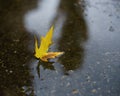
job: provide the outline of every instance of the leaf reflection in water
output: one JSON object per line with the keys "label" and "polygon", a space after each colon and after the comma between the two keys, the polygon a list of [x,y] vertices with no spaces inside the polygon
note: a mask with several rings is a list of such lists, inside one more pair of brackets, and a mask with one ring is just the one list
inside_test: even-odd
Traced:
{"label": "leaf reflection in water", "polygon": [[55,70],[54,65],[53,66],[54,62],[44,62],[39,60],[37,67],[36,66],[37,73],[40,79],[40,65],[45,69],[43,70],[47,69],[51,70]]}

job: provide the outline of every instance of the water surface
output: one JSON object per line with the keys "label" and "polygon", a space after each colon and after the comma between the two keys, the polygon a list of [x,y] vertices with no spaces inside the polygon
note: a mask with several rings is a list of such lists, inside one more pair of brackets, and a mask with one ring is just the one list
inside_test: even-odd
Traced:
{"label": "water surface", "polygon": [[[119,0],[94,0],[96,1],[88,0],[69,0],[69,2],[65,0],[32,0],[31,2],[28,0],[24,1],[14,0],[10,0],[6,2],[2,0],[0,2],[0,10],[1,14],[0,19],[1,24],[0,33],[0,89],[0,96],[120,96],[120,75],[119,77],[120,70],[120,43],[119,45],[120,37],[119,39],[120,33],[120,9],[119,11],[120,4]],[[54,43],[50,48],[50,51],[63,51],[66,53],[58,58],[53,59],[47,63],[37,60],[34,56],[34,36],[35,34],[39,40],[40,36],[44,36],[52,25],[56,26],[55,27],[53,39]]]}

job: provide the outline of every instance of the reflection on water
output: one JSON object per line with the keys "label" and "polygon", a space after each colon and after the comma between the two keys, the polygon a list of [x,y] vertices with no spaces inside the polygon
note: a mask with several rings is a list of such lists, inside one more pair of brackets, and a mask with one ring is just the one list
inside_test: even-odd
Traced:
{"label": "reflection on water", "polygon": [[64,69],[65,71],[70,70],[74,70],[80,67],[82,64],[84,60],[84,48],[83,43],[88,39],[88,35],[87,30],[86,23],[82,15],[83,15],[82,10],[78,3],[79,3],[79,0],[69,0],[69,2],[64,0],[62,0],[61,3],[60,10],[64,11],[67,15],[65,23],[63,24],[62,35],[59,42],[59,50],[61,50],[65,52],[65,54],[61,57],[60,61],[62,62],[60,63],[64,65]]}
{"label": "reflection on water", "polygon": [[[56,36],[60,37],[60,39],[58,45],[59,46],[58,49],[65,52],[65,54],[61,57],[60,61],[62,62],[60,63],[64,65],[64,71],[73,70],[78,68],[82,65],[84,57],[84,48],[83,44],[87,39],[88,38],[87,34],[87,30],[85,21],[82,15],[82,9],[78,6],[75,5],[78,4],[78,1],[70,0],[69,2],[61,0],[59,10],[56,8],[58,8],[59,2],[58,0],[42,0],[44,1],[40,1],[37,9],[31,11],[26,14],[25,19],[26,28],[31,32],[36,32],[33,34],[45,35],[44,31],[45,32],[47,32],[52,23],[57,23],[58,26],[61,26],[59,21],[59,19],[60,21],[62,16],[59,14],[64,13],[66,17],[63,19],[67,19],[63,22],[61,23],[63,24],[61,37],[59,36],[58,35],[59,33],[57,32],[60,30],[55,30],[57,33],[58,34],[54,36]],[[42,84],[40,82],[40,73],[41,69],[46,69],[55,70],[53,63],[50,64],[38,61],[34,61],[31,65],[31,68],[34,69],[32,73],[34,75],[34,79],[33,83],[34,83],[35,94],[38,96],[40,95],[40,90],[38,89],[42,88],[38,85]],[[58,14],[57,11],[57,9],[58,10]],[[56,20],[56,22],[53,21]],[[61,13],[59,13],[60,11]],[[65,20],[61,20],[63,21]],[[60,29],[59,27],[58,29]]]}
{"label": "reflection on water", "polygon": [[[6,0],[0,0],[0,51],[0,96],[90,96],[95,96],[99,95],[110,96],[117,96],[120,94],[119,87],[119,82],[120,78],[119,74],[120,72],[119,68],[120,64],[120,51],[119,53],[120,47],[119,41],[120,41],[119,35],[120,26],[119,28],[120,13],[119,9],[120,3],[116,0],[95,0],[93,3],[93,0],[85,0],[86,3],[86,18],[89,30],[90,38],[85,50],[84,43],[88,40],[88,36],[86,23],[82,15],[83,13],[80,5],[84,0],[61,0],[61,3],[57,0],[38,0],[40,1],[32,0],[8,0],[6,3]],[[34,40],[33,35],[27,31],[36,32],[33,34],[45,35],[52,23],[55,23],[55,30],[53,38],[55,42],[51,48],[52,51],[58,51],[57,48],[58,46],[59,51],[65,51],[65,54],[60,57],[59,61],[58,58],[50,61],[57,61],[57,62],[45,63],[38,60],[34,59],[32,51],[28,50],[28,46],[34,46],[28,41]],[[66,76],[62,73],[63,69],[66,74],[67,72],[71,75]],[[68,72],[68,70],[74,70],[78,68],[81,68],[81,70],[71,71]],[[84,68],[81,67],[84,62]],[[34,74],[34,78],[30,76]],[[31,70],[29,67],[31,63]],[[32,11],[27,11],[32,9]],[[87,53],[87,56],[84,54]],[[59,3],[61,4],[59,7]],[[62,34],[58,33],[62,32]]]}
{"label": "reflection on water", "polygon": [[37,72],[37,73],[40,79],[40,66],[41,64],[44,70],[46,69],[55,70],[55,69],[53,65],[54,62],[43,62],[39,60],[39,61],[36,68]]}
{"label": "reflection on water", "polygon": [[37,65],[42,65],[44,70],[46,69],[55,70],[54,66],[53,65],[54,62],[45,62],[39,61],[39,64]]}
{"label": "reflection on water", "polygon": [[23,16],[28,10],[28,9],[33,8],[36,6],[36,0],[29,2],[29,0],[10,0],[8,1],[0,0],[0,22],[0,51],[1,49],[0,54],[0,96],[25,96],[28,94],[32,96],[33,96],[33,92],[32,84],[31,80],[32,78],[29,72],[29,68],[27,64],[26,64],[31,57],[31,53],[28,49],[28,46],[30,38],[30,34],[28,34],[24,27]]}
{"label": "reflection on water", "polygon": [[[30,32],[35,32],[32,34],[37,35],[38,35],[38,38],[40,38],[40,35],[45,36],[46,33],[44,32],[47,32],[51,25],[51,23],[52,25],[56,17],[57,9],[59,5],[59,0],[41,0],[43,1],[39,1],[38,4],[38,5],[37,9],[35,9],[29,12],[25,15],[25,25],[26,29]],[[53,62],[48,62],[46,63],[41,61],[35,60],[31,62],[31,68],[32,70],[33,68],[32,73],[34,76],[33,84],[35,92],[34,92],[37,96],[41,96],[40,93],[40,87],[41,89],[40,82],[40,72],[42,67],[44,71],[45,68],[46,69],[55,70],[53,64]]]}
{"label": "reflection on water", "polygon": [[41,0],[43,1],[39,1],[38,6],[38,8],[32,11],[30,11],[30,12],[26,14],[25,19],[26,28],[30,31],[28,32],[35,32],[35,34],[38,34],[43,36],[46,34],[43,32],[47,32],[49,28],[50,27],[52,22],[53,22],[53,20],[56,16],[56,14],[57,8],[59,4],[59,0]]}

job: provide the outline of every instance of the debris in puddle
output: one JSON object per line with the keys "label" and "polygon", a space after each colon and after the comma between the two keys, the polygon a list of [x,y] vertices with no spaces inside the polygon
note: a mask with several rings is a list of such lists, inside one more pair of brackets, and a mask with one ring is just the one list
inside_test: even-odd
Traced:
{"label": "debris in puddle", "polygon": [[73,89],[72,92],[72,94],[78,94],[79,92],[79,90],[77,89]]}
{"label": "debris in puddle", "polygon": [[98,91],[95,89],[94,89],[90,92],[95,93]]}
{"label": "debris in puddle", "polygon": [[45,37],[42,36],[41,39],[40,45],[38,48],[38,42],[36,36],[35,39],[35,52],[34,56],[39,59],[40,59],[45,62],[48,62],[48,59],[51,59],[63,54],[65,52],[48,52],[48,50],[50,46],[53,42],[52,43],[52,39],[54,28],[54,27],[53,25],[47,33]]}

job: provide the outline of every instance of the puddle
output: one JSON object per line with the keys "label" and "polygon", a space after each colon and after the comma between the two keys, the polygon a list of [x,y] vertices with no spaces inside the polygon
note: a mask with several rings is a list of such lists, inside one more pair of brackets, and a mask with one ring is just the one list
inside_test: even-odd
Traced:
{"label": "puddle", "polygon": [[[0,50],[1,48],[0,57],[0,96],[63,96],[116,96],[120,95],[119,89],[120,81],[119,83],[120,78],[119,74],[120,70],[120,43],[119,45],[120,37],[119,39],[120,33],[120,9],[119,11],[120,4],[118,0],[95,0],[94,2],[91,0],[70,0],[69,2],[64,0],[32,0],[31,2],[28,0],[24,1],[14,0],[9,0],[8,2],[0,1],[0,9],[1,13],[0,20],[1,24],[0,33]],[[40,36],[44,36],[52,25],[56,26],[55,27],[53,38],[54,44],[50,47],[50,51],[63,51],[66,53],[58,58],[51,59],[49,63],[45,63],[34,58],[34,36],[35,34],[39,40]]]}

